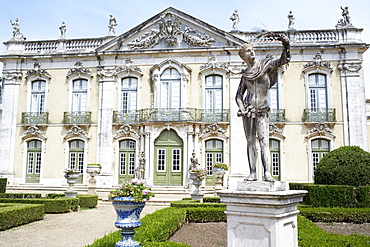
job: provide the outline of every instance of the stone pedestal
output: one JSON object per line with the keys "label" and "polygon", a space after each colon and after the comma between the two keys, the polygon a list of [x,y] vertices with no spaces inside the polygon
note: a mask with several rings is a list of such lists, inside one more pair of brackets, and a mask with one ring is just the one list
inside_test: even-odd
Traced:
{"label": "stone pedestal", "polygon": [[238,182],[238,189],[244,189],[242,190],[231,191],[225,190],[218,192],[222,202],[226,204],[227,208],[225,212],[227,216],[227,237],[228,247],[294,247],[298,246],[297,217],[298,212],[297,206],[302,200],[307,191],[288,190],[284,190],[285,186],[280,184],[282,186],[277,186],[272,182],[250,181],[252,182]]}

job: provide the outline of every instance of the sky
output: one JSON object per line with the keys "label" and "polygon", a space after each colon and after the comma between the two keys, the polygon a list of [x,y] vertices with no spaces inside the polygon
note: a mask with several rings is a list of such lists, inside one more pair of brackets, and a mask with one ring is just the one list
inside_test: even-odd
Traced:
{"label": "sky", "polygon": [[[232,27],[231,16],[234,10],[238,10],[240,19],[238,27],[243,31],[249,31],[262,28],[274,31],[286,30],[288,25],[287,16],[291,10],[295,18],[295,26],[296,30],[334,29],[338,21],[342,16],[340,7],[348,6],[352,24],[357,28],[364,28],[361,39],[366,43],[370,43],[370,19],[369,15],[370,5],[370,0],[241,0],[129,0],[10,0],[0,0],[0,42],[8,41],[12,36],[12,28],[10,22],[18,18],[21,30],[28,40],[43,40],[58,39],[60,35],[59,27],[64,20],[67,26],[67,38],[79,38],[102,37],[108,35],[108,23],[110,14],[116,17],[118,25],[116,29],[117,36],[131,29],[169,7],[173,7],[225,31],[230,31]],[[370,99],[370,48],[365,54],[363,67],[365,74],[365,83],[367,84],[366,97]],[[4,45],[0,43],[0,54],[4,53]],[[0,62],[0,71],[2,67]]]}

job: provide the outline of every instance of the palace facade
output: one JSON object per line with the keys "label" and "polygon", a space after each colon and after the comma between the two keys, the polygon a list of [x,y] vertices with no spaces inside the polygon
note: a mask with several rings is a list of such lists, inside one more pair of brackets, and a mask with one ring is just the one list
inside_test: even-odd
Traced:
{"label": "palace facade", "polygon": [[[15,35],[8,41],[4,42],[6,49],[0,60],[3,64],[3,86],[1,91],[0,114],[0,176],[8,177],[9,186],[62,186],[67,185],[62,173],[65,168],[79,169],[83,175],[79,182],[86,186],[89,177],[86,172],[87,164],[101,164],[102,173],[96,177],[98,186],[111,187],[133,178],[142,153],[145,158],[145,178],[155,186],[187,188],[189,183],[188,170],[193,151],[201,166],[209,170],[203,186],[214,187],[212,166],[216,161],[230,164],[230,169],[224,179],[224,187],[235,188],[236,183],[248,175],[246,144],[241,118],[237,117],[238,108],[235,102],[235,96],[245,64],[238,56],[238,47],[247,41],[255,46],[257,59],[270,55],[277,59],[283,50],[281,42],[265,38],[258,38],[258,33],[238,30],[236,24],[231,32],[226,32],[174,8],[170,7],[123,34],[115,34],[114,25],[109,31],[109,35],[99,38],[68,39],[62,31],[60,39],[28,41],[21,35]],[[368,138],[365,109],[365,97],[362,56],[369,46],[361,40],[362,29],[356,28],[350,23],[339,22],[335,28],[323,30],[296,30],[290,22],[288,29],[274,33],[285,33],[291,41],[291,60],[289,65],[280,68],[277,83],[270,90],[270,142],[272,174],[276,180],[308,182],[313,182],[315,169],[320,159],[330,151],[344,145],[356,145],[368,151]],[[259,176],[263,177],[260,165]]]}

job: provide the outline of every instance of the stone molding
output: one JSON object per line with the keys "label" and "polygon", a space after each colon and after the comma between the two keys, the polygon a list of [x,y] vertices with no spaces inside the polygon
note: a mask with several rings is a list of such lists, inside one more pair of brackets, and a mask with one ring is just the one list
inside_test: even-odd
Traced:
{"label": "stone molding", "polygon": [[207,70],[212,70],[213,74],[215,70],[222,70],[228,73],[230,72],[229,67],[230,64],[228,63],[218,63],[215,55],[212,55],[208,57],[208,62],[200,66],[200,73],[202,73]]}
{"label": "stone molding", "polygon": [[141,132],[129,124],[124,124],[116,131],[116,135],[114,137],[115,140],[120,139],[122,137],[132,137],[136,139],[138,139],[140,138],[140,134],[138,133]]}
{"label": "stone molding", "polygon": [[303,67],[303,70],[301,71],[306,72],[307,70],[314,69],[325,68],[331,71],[330,72],[334,71],[333,70],[333,68],[330,62],[326,62],[322,60],[322,56],[320,52],[319,52],[313,57],[313,61],[311,62],[306,63]]}
{"label": "stone molding", "polygon": [[28,77],[32,76],[41,77],[39,76],[44,76],[48,78],[49,79],[51,78],[50,74],[44,69],[41,69],[41,64],[39,62],[35,62],[34,65],[34,69],[27,70],[25,78],[27,79]]}
{"label": "stone molding", "polygon": [[74,125],[70,127],[70,128],[66,133],[64,139],[67,140],[76,137],[78,137],[86,141],[91,138],[87,135],[86,131],[79,126],[78,125]]}
{"label": "stone molding", "polygon": [[306,136],[307,139],[310,139],[317,136],[323,136],[327,137],[331,139],[333,139],[336,137],[333,133],[333,131],[327,124],[320,122],[313,127],[314,128],[308,129],[308,132]]}
{"label": "stone molding", "polygon": [[41,130],[38,126],[34,125],[32,125],[27,128],[23,134],[22,138],[23,140],[36,137],[44,141],[47,139],[46,134],[45,136],[45,131]]}
{"label": "stone molding", "polygon": [[69,77],[74,74],[80,75],[83,74],[90,75],[88,76],[92,77],[92,73],[91,69],[87,68],[84,68],[82,63],[81,61],[77,61],[74,66],[76,67],[71,69],[70,69],[67,74],[67,77]]}

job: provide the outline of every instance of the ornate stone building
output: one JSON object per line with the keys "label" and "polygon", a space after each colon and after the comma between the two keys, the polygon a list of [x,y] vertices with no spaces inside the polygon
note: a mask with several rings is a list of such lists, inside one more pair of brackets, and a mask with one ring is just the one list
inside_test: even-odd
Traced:
{"label": "ornate stone building", "polygon": [[[11,40],[4,42],[6,49],[0,60],[4,64],[1,108],[0,144],[0,175],[8,177],[11,186],[61,186],[66,184],[63,174],[65,168],[79,169],[83,174],[80,184],[85,185],[87,181],[86,166],[90,163],[100,163],[103,171],[97,178],[98,187],[110,187],[132,178],[142,152],[145,158],[145,178],[156,186],[175,186],[180,189],[188,186],[188,169],[193,150],[201,165],[209,170],[204,186],[215,186],[211,168],[214,162],[224,162],[232,166],[224,180],[224,186],[234,187],[237,181],[247,176],[246,145],[241,119],[237,117],[235,94],[245,65],[238,55],[238,46],[249,41],[255,46],[257,59],[270,55],[278,58],[283,50],[280,42],[265,38],[259,38],[256,32],[240,31],[235,20],[232,32],[226,32],[176,9],[170,7],[123,34],[115,34],[116,19],[109,28],[109,35],[101,38],[68,39],[61,27],[61,37],[56,40],[27,41],[24,36],[14,33]],[[278,81],[270,91],[270,144],[272,173],[277,180],[313,182],[314,171],[318,162],[327,152],[343,145],[357,145],[368,150],[362,56],[369,46],[360,39],[362,30],[349,23],[339,22],[335,28],[324,30],[296,30],[290,18],[288,29],[284,31],[291,41],[291,63],[279,69]]]}

